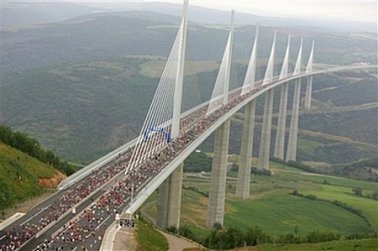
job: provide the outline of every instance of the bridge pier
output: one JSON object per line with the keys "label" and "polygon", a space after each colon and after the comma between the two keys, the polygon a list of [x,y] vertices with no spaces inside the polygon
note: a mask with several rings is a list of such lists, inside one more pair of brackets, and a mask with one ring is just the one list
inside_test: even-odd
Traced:
{"label": "bridge pier", "polygon": [[[313,77],[312,75],[307,78],[306,92],[305,101],[305,106],[304,104],[305,109],[309,110],[311,107],[311,97],[312,91]],[[312,72],[313,70],[313,66],[314,48],[314,42],[313,40],[311,50],[307,65],[306,69],[306,73]]]}
{"label": "bridge pier", "polygon": [[278,118],[276,134],[273,157],[283,160],[284,160],[284,154],[286,127],[287,108],[288,90],[288,83],[284,83],[281,88],[280,99],[280,104]]}
{"label": "bridge pier", "polygon": [[295,85],[293,101],[291,116],[290,125],[289,135],[288,142],[286,158],[286,161],[296,161],[297,149],[297,140],[298,132],[299,114],[300,97],[301,83],[301,78],[300,78],[296,80]]}
{"label": "bridge pier", "polygon": [[245,113],[243,127],[241,143],[240,156],[239,162],[238,177],[236,189],[236,196],[244,199],[249,197],[250,193],[250,180],[252,160],[253,138],[254,134],[255,112],[256,102],[257,101],[253,100],[245,106]]}
{"label": "bridge pier", "polygon": [[180,219],[181,203],[181,199],[183,172],[183,162],[177,168],[159,187],[159,195],[156,224],[159,228],[164,229],[174,226],[174,227],[179,228]]}
{"label": "bridge pier", "polygon": [[206,223],[207,227],[212,228],[216,222],[223,225],[224,211],[225,199],[226,185],[227,163],[229,141],[230,121],[231,120],[227,120],[224,124],[217,129],[215,133],[214,148],[214,154],[212,164],[212,170],[210,188],[209,196],[209,200]]}
{"label": "bridge pier", "polygon": [[305,101],[304,105],[305,109],[309,110],[311,107],[312,92],[313,76],[311,76],[307,78],[306,90]]}
{"label": "bridge pier", "polygon": [[271,88],[266,94],[265,98],[264,113],[262,126],[261,133],[261,137],[259,150],[258,163],[258,168],[260,169],[264,169],[268,170],[269,168],[270,147],[271,133],[271,124],[272,120],[273,104],[274,92]]}

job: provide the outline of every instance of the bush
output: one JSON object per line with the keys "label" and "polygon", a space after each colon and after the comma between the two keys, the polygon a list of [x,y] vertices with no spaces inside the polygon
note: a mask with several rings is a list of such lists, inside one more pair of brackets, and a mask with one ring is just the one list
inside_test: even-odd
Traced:
{"label": "bush", "polygon": [[296,235],[289,233],[290,234],[281,235],[277,238],[276,242],[283,244],[297,244],[302,243],[302,238]]}
{"label": "bush", "polygon": [[250,246],[253,246],[264,243],[268,243],[272,242],[272,237],[264,232],[263,231],[261,228],[257,227],[253,228],[248,228],[245,235],[246,244]]}
{"label": "bush", "polygon": [[336,200],[332,202],[334,205],[338,206],[355,214],[363,218],[366,218],[363,212],[359,209],[354,208],[343,202]]}
{"label": "bush", "polygon": [[209,193],[207,192],[200,191],[199,189],[193,186],[188,186],[190,187],[183,187],[184,189],[192,191],[200,194],[206,197],[210,196],[209,195]]}
{"label": "bush", "polygon": [[360,188],[353,188],[352,190],[356,196],[362,196],[362,189]]}
{"label": "bush", "polygon": [[325,232],[316,231],[309,233],[306,237],[306,241],[310,243],[315,243],[328,241],[339,240],[341,236],[339,235],[341,234],[330,232]]}
{"label": "bush", "polygon": [[221,249],[219,250],[227,249],[231,249],[237,247],[243,246],[245,241],[245,238],[243,233],[238,229],[231,227],[227,229],[217,229],[219,228],[214,229],[206,239],[205,241],[205,245],[210,248]]}
{"label": "bush", "polygon": [[169,226],[171,227],[167,227],[166,230],[168,232],[176,234],[178,231],[176,227],[177,226]]}
{"label": "bush", "polygon": [[376,200],[378,200],[378,192],[374,192],[370,195],[369,196],[370,198]]}
{"label": "bush", "polygon": [[318,198],[314,195],[310,194],[310,195],[305,196],[305,198],[312,200],[316,200]]}
{"label": "bush", "polygon": [[181,227],[178,230],[179,235],[180,235],[193,240],[196,240],[196,237],[192,231],[188,226],[185,225]]}
{"label": "bush", "polygon": [[251,170],[251,174],[263,175],[267,176],[271,176],[272,174],[271,170],[264,169],[260,169],[256,167],[252,167]]}
{"label": "bush", "polygon": [[376,238],[378,238],[378,237],[377,233],[368,234],[364,233],[366,234],[356,233],[358,234],[353,234],[345,237],[347,240],[358,239]]}
{"label": "bush", "polygon": [[304,195],[300,193],[296,190],[293,190],[293,192],[289,194],[296,196],[312,200],[316,200],[317,198],[316,196],[311,194],[307,195]]}

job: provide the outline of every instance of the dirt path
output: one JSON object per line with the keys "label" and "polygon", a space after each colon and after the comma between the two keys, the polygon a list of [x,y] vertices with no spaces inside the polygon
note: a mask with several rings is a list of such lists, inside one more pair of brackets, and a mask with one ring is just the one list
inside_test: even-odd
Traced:
{"label": "dirt path", "polygon": [[117,231],[115,238],[113,249],[112,251],[132,251],[137,250],[137,243],[135,237],[134,231],[133,231],[126,229],[122,229]]}
{"label": "dirt path", "polygon": [[190,248],[200,248],[197,250],[201,250],[199,244],[185,240],[186,239],[179,238],[173,235],[168,234],[164,232],[159,231],[160,233],[164,235],[164,236],[167,240],[169,245],[169,251],[182,251],[183,249]]}

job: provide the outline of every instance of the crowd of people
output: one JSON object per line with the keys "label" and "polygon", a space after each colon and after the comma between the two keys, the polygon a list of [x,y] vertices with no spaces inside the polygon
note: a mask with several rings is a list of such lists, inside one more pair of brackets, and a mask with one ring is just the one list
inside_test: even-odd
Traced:
{"label": "crowd of people", "polygon": [[[110,215],[114,220],[116,214],[120,212],[125,207],[127,202],[130,197],[131,188],[132,184],[137,191],[140,188],[156,175],[194,140],[206,130],[219,118],[241,102],[249,97],[254,93],[263,88],[261,85],[252,92],[240,96],[240,93],[233,93],[230,97],[230,102],[216,110],[208,116],[203,116],[206,112],[206,107],[196,111],[193,119],[189,119],[181,120],[187,122],[180,125],[187,130],[175,139],[164,148],[145,160],[136,168],[132,170],[130,174],[116,184],[95,203],[91,207],[89,211],[97,209],[103,212],[105,208],[109,211],[111,209]],[[70,223],[76,226],[74,234],[79,236],[88,229],[88,221],[84,221],[88,214],[84,212],[82,216],[74,222]],[[51,245],[54,251],[54,245],[58,246],[62,245],[61,241],[61,237],[67,235],[72,234],[72,229],[68,228],[60,232],[55,240],[59,240],[56,244],[52,238]],[[97,218],[93,218],[99,225],[106,219],[103,214],[99,214]],[[92,227],[92,236],[102,236],[104,229],[96,232],[97,229]],[[81,239],[74,239],[78,241],[71,244],[77,244],[81,242]],[[191,127],[189,124],[191,121]]]}
{"label": "crowd of people", "polygon": [[48,225],[52,224],[68,213],[69,213],[71,209],[76,207],[80,202],[94,192],[98,188],[100,187],[124,169],[124,162],[128,160],[128,156],[130,156],[130,152],[128,152],[121,156],[120,156],[102,168],[94,171],[84,179],[74,185],[70,188],[58,194],[57,198],[46,208],[43,211],[38,217],[33,217],[28,221],[19,226],[15,226],[5,231],[5,237],[2,244],[0,246],[0,251],[6,251],[17,250],[20,246],[27,241]]}
{"label": "crowd of people", "polygon": [[[82,212],[68,223],[56,236],[51,236],[49,240],[44,241],[39,248],[41,250],[64,250],[64,246],[76,245],[91,237],[95,241],[101,241],[103,235],[107,226],[104,222],[110,218],[114,219],[115,215],[121,212],[128,202],[130,203],[130,197],[132,186],[137,192],[145,184],[161,171],[164,167],[188,146],[196,138],[209,128],[219,118],[246,99],[267,85],[261,85],[241,96],[240,91],[229,94],[229,102],[215,110],[206,116],[207,105],[190,114],[181,120],[181,134],[171,142],[169,142],[162,148],[155,151],[146,158],[137,156],[144,159],[123,178],[116,181],[114,185],[105,193],[93,202],[90,207]],[[38,222],[34,224],[28,222],[23,225],[11,229],[6,232],[6,243],[1,246],[1,251],[11,251],[16,250],[24,243],[31,238],[38,232],[51,223],[59,220],[59,218],[68,213],[87,197],[97,189],[126,169],[130,159],[133,149],[129,149],[104,167],[93,172],[85,178],[60,194],[57,198],[42,214]]]}

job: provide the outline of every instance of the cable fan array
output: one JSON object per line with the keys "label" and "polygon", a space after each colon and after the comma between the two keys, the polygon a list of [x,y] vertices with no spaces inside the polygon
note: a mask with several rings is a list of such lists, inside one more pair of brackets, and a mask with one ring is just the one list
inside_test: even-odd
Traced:
{"label": "cable fan array", "polygon": [[132,170],[139,164],[153,155],[153,153],[164,148],[171,140],[171,125],[173,113],[173,98],[174,94],[176,77],[178,69],[178,63],[180,51],[180,45],[183,38],[184,22],[183,20],[176,37],[165,67],[155,93],[138,138],[130,159],[129,163],[126,169],[126,173]]}

